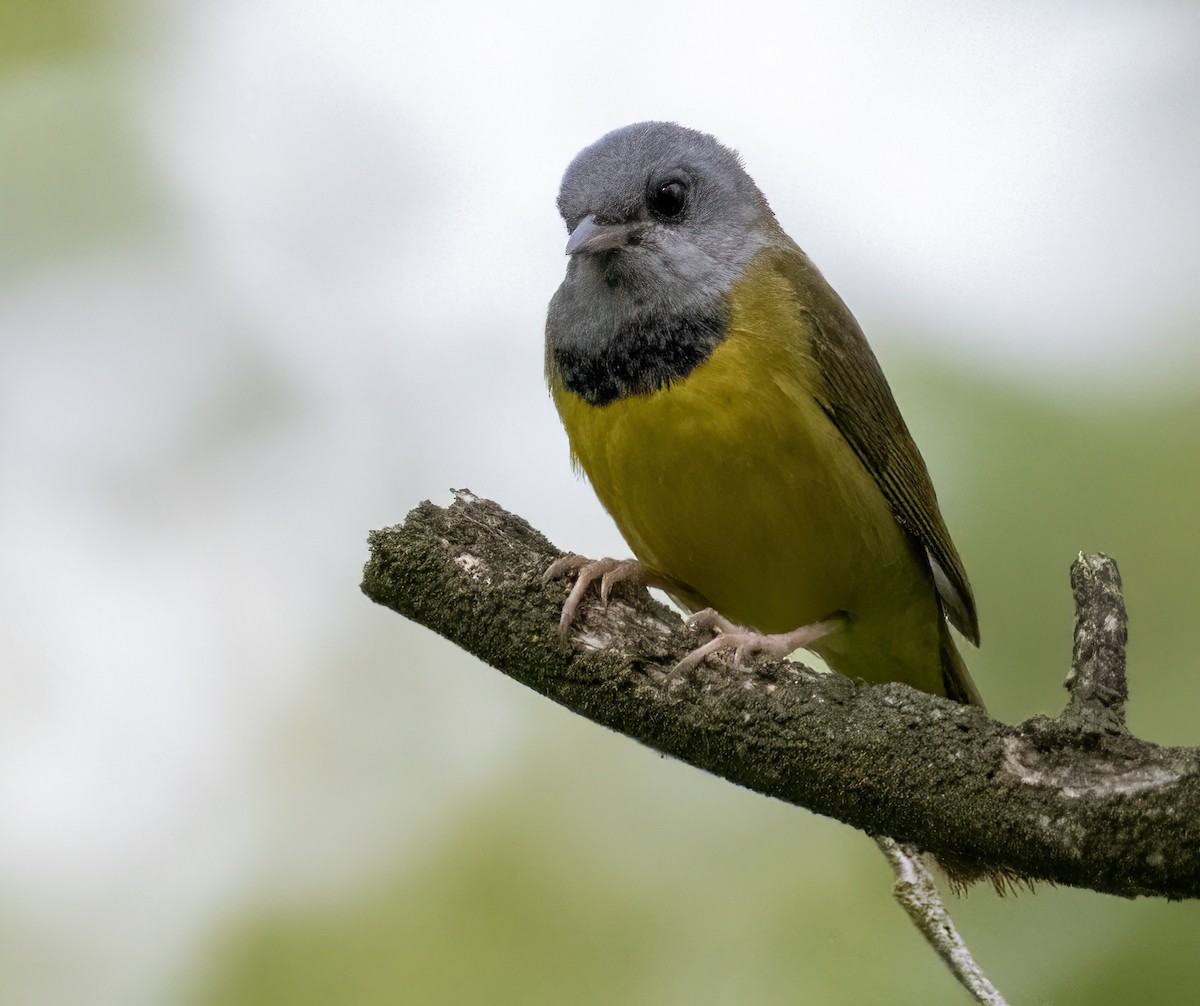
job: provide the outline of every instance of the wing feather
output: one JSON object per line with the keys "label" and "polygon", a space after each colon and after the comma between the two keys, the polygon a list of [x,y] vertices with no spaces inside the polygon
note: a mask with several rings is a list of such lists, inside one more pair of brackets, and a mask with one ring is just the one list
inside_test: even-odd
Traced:
{"label": "wing feather", "polygon": [[906,425],[878,363],[853,315],[801,250],[787,239],[774,256],[777,266],[795,292],[797,309],[807,316],[812,328],[811,351],[819,367],[817,400],[876,481],[899,525],[925,548],[940,599],[952,624],[977,646],[980,640],[975,602],[964,567],[943,520],[926,466]]}

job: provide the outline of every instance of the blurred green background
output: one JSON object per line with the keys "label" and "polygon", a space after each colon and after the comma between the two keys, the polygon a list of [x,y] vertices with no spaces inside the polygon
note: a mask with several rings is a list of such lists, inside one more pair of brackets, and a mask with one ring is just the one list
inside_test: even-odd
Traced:
{"label": "blurred green background", "polygon": [[[1016,5],[994,10],[930,3],[734,7],[679,16],[616,3],[610,32],[558,7],[461,5],[422,13],[379,4],[5,2],[0,21],[0,612],[0,1002],[49,1004],[960,1003],[965,999],[890,899],[888,867],[862,834],[707,777],[571,716],[357,594],[367,529],[397,522],[415,502],[463,484],[523,514],[564,547],[618,555],[622,546],[586,486],[575,481],[540,377],[542,314],[563,269],[554,191],[566,160],[606,129],[640,117],[676,117],[741,147],[781,218],[860,315],[923,450],[979,599],[985,646],[968,657],[993,714],[1010,722],[1060,709],[1073,627],[1068,565],[1080,548],[1118,558],[1131,617],[1130,728],[1161,744],[1197,744],[1193,563],[1200,552],[1200,198],[1200,22],[1192,5]],[[1198,907],[1044,888],[1004,900],[978,889],[954,906],[956,922],[990,976],[1014,1003],[1181,1003],[1200,985]]]}

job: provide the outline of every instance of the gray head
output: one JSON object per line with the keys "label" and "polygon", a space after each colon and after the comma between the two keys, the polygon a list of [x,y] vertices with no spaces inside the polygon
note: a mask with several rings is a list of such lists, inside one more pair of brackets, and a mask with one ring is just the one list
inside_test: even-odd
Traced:
{"label": "gray head", "polygon": [[685,375],[723,338],[728,317],[727,296],[756,250],[785,240],[762,193],[743,169],[738,155],[711,136],[668,122],[643,122],[615,130],[580,152],[566,169],[557,203],[569,231],[567,276],[551,303],[546,329],[551,360],[566,385],[594,402],[651,391]]}
{"label": "gray head", "polygon": [[557,204],[570,233],[567,254],[608,274],[608,278],[638,285],[649,282],[658,288],[680,284],[727,288],[773,227],[774,219],[765,198],[745,171],[737,154],[709,135],[668,122],[641,122],[610,132],[576,156],[565,172]]}

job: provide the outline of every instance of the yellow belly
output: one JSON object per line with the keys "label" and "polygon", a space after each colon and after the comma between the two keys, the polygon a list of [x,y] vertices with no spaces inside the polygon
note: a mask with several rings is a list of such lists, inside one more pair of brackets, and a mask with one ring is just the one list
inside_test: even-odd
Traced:
{"label": "yellow belly", "polygon": [[943,692],[938,644],[940,613],[927,563],[894,519],[876,483],[812,395],[813,362],[785,302],[768,299],[738,308],[736,298],[729,336],[689,376],[664,390],[594,407],[560,386],[551,387],[576,459],[639,561],[679,584],[680,600],[692,608],[710,605],[732,620],[768,632],[784,631],[840,613],[849,617],[845,629],[813,646],[837,671],[878,680],[900,680],[929,691]]}

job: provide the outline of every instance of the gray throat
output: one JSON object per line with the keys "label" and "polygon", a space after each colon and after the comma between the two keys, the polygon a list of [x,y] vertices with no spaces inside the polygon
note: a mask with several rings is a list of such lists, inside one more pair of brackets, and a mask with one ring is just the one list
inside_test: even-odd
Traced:
{"label": "gray throat", "polygon": [[602,406],[624,397],[652,393],[688,376],[726,336],[729,319],[728,296],[715,294],[673,310],[666,305],[642,304],[629,312],[599,309],[594,298],[582,295],[569,276],[552,299],[547,321],[548,358],[566,388],[593,405]]}
{"label": "gray throat", "polygon": [[687,377],[726,337],[730,319],[730,292],[752,255],[767,243],[764,235],[756,235],[738,247],[726,248],[722,262],[688,263],[702,267],[686,277],[660,267],[663,260],[640,254],[644,249],[623,249],[571,259],[565,279],[550,302],[546,328],[548,364],[556,372],[565,387],[593,405],[602,406],[627,396],[653,393]]}

